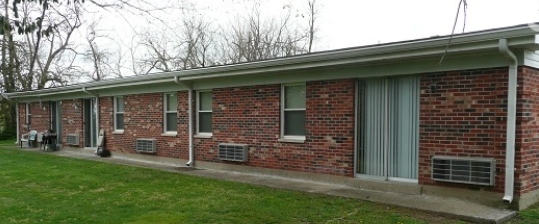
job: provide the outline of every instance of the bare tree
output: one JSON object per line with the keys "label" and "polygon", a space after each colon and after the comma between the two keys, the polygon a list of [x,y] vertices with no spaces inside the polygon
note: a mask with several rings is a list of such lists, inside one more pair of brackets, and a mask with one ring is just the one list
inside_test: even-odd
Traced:
{"label": "bare tree", "polygon": [[178,59],[178,52],[174,52],[171,46],[170,48],[171,42],[166,32],[146,32],[143,36],[144,38],[142,44],[146,49],[146,54],[144,55],[144,59],[139,60],[139,65],[145,68],[147,74],[148,73],[155,69],[155,70],[164,71],[166,72],[176,70],[175,63],[174,61]]}
{"label": "bare tree", "polygon": [[112,75],[113,73],[117,78],[122,78],[125,76],[123,75],[125,68],[127,62],[124,56],[125,54],[121,45],[117,44],[116,54],[115,60],[112,60],[111,58],[111,64],[109,64],[109,67]]}
{"label": "bare tree", "polygon": [[72,47],[73,45],[71,41],[74,32],[81,26],[80,11],[79,6],[75,4],[74,7],[64,8],[60,8],[55,6],[51,6],[49,18],[55,25],[50,35],[46,36],[45,44],[49,47],[47,49],[48,53],[44,55],[43,60],[38,57],[39,74],[37,78],[37,89],[45,88],[50,86],[63,85],[67,84],[67,80],[65,77],[71,75],[68,71],[70,70],[77,55],[77,52]]}
{"label": "bare tree", "polygon": [[[229,26],[222,26],[218,29],[202,15],[195,11],[183,10],[183,21],[174,26],[169,25],[161,30],[148,30],[138,35],[141,40],[140,45],[146,50],[142,56],[137,57],[135,65],[146,73],[154,71],[171,71],[217,65],[269,59],[307,53],[312,50],[315,37],[315,27],[314,23],[317,12],[314,0],[309,0],[309,15],[293,15],[292,5],[285,5],[279,16],[269,17],[262,12],[261,0],[257,0],[246,16],[237,16]],[[309,17],[308,23],[303,23],[305,17]]]}
{"label": "bare tree", "polygon": [[117,53],[119,54],[117,58],[116,65],[112,60],[115,55],[111,50],[106,48],[102,48],[100,44],[96,41],[99,39],[107,38],[99,34],[100,31],[97,28],[100,20],[99,19],[88,25],[88,30],[85,39],[88,45],[88,49],[83,54],[85,60],[91,62],[92,68],[90,71],[86,73],[89,78],[94,81],[100,81],[109,77],[113,74],[116,74],[117,77],[122,77],[121,72],[121,50],[118,46],[119,49]]}
{"label": "bare tree", "polygon": [[182,69],[205,67],[209,65],[213,65],[217,59],[213,56],[214,33],[210,31],[211,24],[202,17],[196,18],[190,17],[194,19],[184,20],[182,29],[180,42],[177,42],[177,46],[182,53],[179,59],[180,65],[178,66]]}
{"label": "bare tree", "polygon": [[463,25],[462,32],[464,33],[466,25],[467,9],[467,7],[468,5],[466,0],[459,0],[459,2],[455,18],[451,34],[443,54],[442,55],[439,62],[438,62],[436,66],[441,66],[446,55],[453,38],[459,17],[460,12],[462,8],[462,10],[464,14]]}
{"label": "bare tree", "polygon": [[308,5],[308,24],[309,32],[308,30],[309,40],[308,51],[309,53],[312,52],[313,42],[315,38],[316,31],[315,24],[317,17],[318,13],[319,13],[316,6],[316,0],[309,0]]}
{"label": "bare tree", "polygon": [[145,47],[146,51],[143,57],[137,60],[139,67],[145,68],[146,73],[156,70],[161,71],[170,71],[187,69],[191,68],[204,67],[215,64],[218,59],[215,54],[214,41],[214,34],[211,30],[211,24],[202,17],[186,16],[187,19],[173,28],[174,32],[171,33],[167,32],[168,28],[158,31],[146,32],[141,35],[143,39],[141,45]]}
{"label": "bare tree", "polygon": [[[40,27],[49,27],[44,29],[38,27],[36,32],[18,32],[23,35],[14,38],[10,31],[7,39],[4,43],[9,53],[9,65],[14,67],[10,69],[15,78],[12,84],[23,90],[29,90],[35,88],[41,89],[51,86],[61,85],[66,83],[63,79],[64,74],[58,72],[66,71],[66,68],[57,68],[54,66],[72,66],[76,53],[71,47],[71,38],[75,30],[80,27],[81,23],[80,18],[80,12],[77,4],[59,7],[55,5],[50,5],[46,9],[31,2],[24,2],[19,4],[21,20],[27,20],[31,19],[33,15],[39,14]],[[9,74],[3,72],[4,77]]]}
{"label": "bare tree", "polygon": [[308,52],[307,45],[309,35],[303,32],[291,23],[291,9],[288,5],[282,8],[286,10],[282,18],[275,18],[263,19],[260,8],[260,3],[256,3],[250,13],[245,17],[237,19],[237,23],[232,24],[228,29],[232,32],[223,31],[227,47],[226,52],[226,63],[235,63],[260,60],[302,54]]}

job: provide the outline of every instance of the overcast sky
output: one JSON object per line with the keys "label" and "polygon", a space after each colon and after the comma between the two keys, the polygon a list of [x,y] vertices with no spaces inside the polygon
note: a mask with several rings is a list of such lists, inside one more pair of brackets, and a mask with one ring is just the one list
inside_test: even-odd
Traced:
{"label": "overcast sky", "polygon": [[[331,49],[414,39],[450,34],[456,14],[459,0],[375,0],[371,1],[357,0],[321,0],[322,5],[320,20],[321,41],[318,46],[319,49]],[[468,4],[465,32],[522,24],[539,21],[539,0],[467,0]],[[458,24],[458,33],[462,32],[462,19]],[[459,17],[463,18],[462,10]]]}
{"label": "overcast sky", "polygon": [[[317,0],[319,14],[317,22],[318,34],[318,43],[316,43],[316,50],[324,50],[358,46],[407,40],[450,34],[457,11],[459,0],[321,0]],[[468,6],[465,32],[529,23],[539,21],[539,0],[467,0]],[[196,4],[206,9],[201,12],[205,17],[212,18],[219,23],[233,20],[234,15],[247,9],[244,5],[251,0],[196,0]],[[299,9],[306,6],[307,0],[264,0],[264,12],[282,13],[283,6],[289,4],[296,4],[295,8]],[[113,14],[108,17],[119,22],[115,27],[111,29],[115,32],[126,29],[122,19]],[[461,10],[457,33],[462,32],[464,14]],[[180,20],[177,13],[168,13],[172,20]],[[129,35],[129,32],[122,32],[117,35]]]}
{"label": "overcast sky", "polygon": [[[452,29],[460,0],[316,0],[318,14],[316,22],[317,34],[314,51],[319,51],[409,40],[450,34]],[[296,15],[306,12],[308,0],[161,0],[157,1],[145,0],[153,4],[172,4],[179,7],[163,7],[164,11],[154,11],[153,15],[168,22],[171,27],[177,27],[184,19],[185,12],[177,8],[195,8],[188,12],[186,16],[202,16],[216,26],[228,26],[236,21],[238,14],[246,14],[252,9],[249,5],[256,1],[262,1],[262,16],[277,17],[286,12],[285,7],[290,5]],[[107,12],[96,7],[95,12],[84,15],[88,21],[92,21],[96,17],[102,17],[98,33],[103,37],[96,42],[112,51],[124,52],[122,61],[128,61],[121,67],[127,71],[124,75],[132,74],[129,54],[125,52],[133,48],[138,56],[144,55],[146,50],[138,44],[134,30],[140,33],[150,30],[151,35],[155,35],[164,41],[170,41],[173,33],[178,31],[174,28],[162,29],[163,24],[153,24],[157,19],[150,19],[146,21],[131,14],[120,16],[122,12],[112,10]],[[465,32],[481,30],[539,22],[539,0],[467,0],[468,4],[466,18]],[[464,13],[461,9],[456,33],[462,33]],[[82,40],[80,47],[84,48],[84,37],[87,30],[83,28],[75,39]],[[82,66],[90,66],[87,61],[81,61]],[[188,6],[187,1],[196,6]],[[298,22],[305,23],[306,19]],[[141,13],[144,17],[148,14]]]}

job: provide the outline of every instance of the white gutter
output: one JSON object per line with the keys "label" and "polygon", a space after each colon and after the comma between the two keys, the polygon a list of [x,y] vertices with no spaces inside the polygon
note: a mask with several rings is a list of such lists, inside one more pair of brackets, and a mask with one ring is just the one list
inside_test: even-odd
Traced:
{"label": "white gutter", "polygon": [[189,149],[189,161],[185,164],[190,167],[195,165],[194,164],[195,160],[194,151],[194,147],[193,140],[194,142],[193,135],[193,104],[192,106],[193,98],[193,90],[192,85],[187,84],[180,81],[179,76],[174,76],[174,82],[178,84],[182,84],[185,85],[188,89],[188,121]]}
{"label": "white gutter", "polygon": [[[99,100],[99,96],[96,94],[90,92],[85,88],[87,87],[82,87],[82,90],[83,92],[93,96],[96,98],[96,122],[96,130],[93,130],[97,133],[96,134],[95,136],[99,136],[100,124],[99,119],[100,121],[100,113]],[[96,141],[97,143],[97,138]]]}
{"label": "white gutter", "polygon": [[517,96],[517,83],[518,61],[515,55],[510,50],[506,39],[499,39],[499,51],[509,59],[510,59],[508,83],[508,91],[507,114],[506,144],[505,174],[505,187],[503,200],[509,203],[512,202],[514,195],[514,182],[515,160],[515,146],[516,118]]}

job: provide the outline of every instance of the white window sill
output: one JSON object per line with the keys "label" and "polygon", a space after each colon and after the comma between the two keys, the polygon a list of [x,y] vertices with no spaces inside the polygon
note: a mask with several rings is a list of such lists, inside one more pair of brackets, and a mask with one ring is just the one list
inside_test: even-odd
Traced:
{"label": "white window sill", "polygon": [[278,142],[295,143],[305,143],[305,138],[303,137],[304,138],[299,137],[295,138],[288,137],[284,137],[279,139],[278,138]]}
{"label": "white window sill", "polygon": [[195,138],[208,139],[212,138],[212,134],[211,133],[209,134],[199,134],[192,136]]}
{"label": "white window sill", "polygon": [[124,130],[116,130],[111,133],[113,134],[124,134]]}
{"label": "white window sill", "polygon": [[164,132],[166,133],[162,133],[161,136],[168,137],[177,137],[177,132]]}

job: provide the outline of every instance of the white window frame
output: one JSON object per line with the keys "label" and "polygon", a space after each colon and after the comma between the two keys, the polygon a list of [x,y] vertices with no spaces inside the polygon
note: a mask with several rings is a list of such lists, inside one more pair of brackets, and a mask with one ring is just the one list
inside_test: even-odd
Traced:
{"label": "white window frame", "polygon": [[[113,111],[114,129],[114,133],[122,133],[124,132],[125,124],[125,100],[124,96],[117,96],[113,97]],[[122,114],[124,119],[124,126],[122,129],[118,129],[117,126],[117,116],[118,114]],[[120,99],[121,97],[124,104],[124,111],[121,112],[117,111],[117,106],[119,97]]]}
{"label": "white window frame", "polygon": [[168,99],[167,95],[172,94],[174,94],[176,102],[178,102],[178,96],[177,92],[166,92],[168,93],[163,93],[163,133],[166,135],[176,135],[177,133],[178,124],[176,121],[176,131],[169,131],[167,126],[168,122],[167,118],[167,114],[172,114],[172,113],[176,114],[176,118],[177,117],[178,111],[178,107],[172,109],[175,109],[173,110],[168,110]]}
{"label": "white window frame", "polygon": [[196,98],[196,136],[194,137],[210,137],[212,136],[212,132],[200,132],[200,114],[203,113],[212,113],[212,117],[213,119],[213,106],[212,108],[212,110],[200,110],[201,103],[200,102],[201,98],[200,97],[200,93],[203,93],[208,92],[212,93],[212,105],[213,105],[213,94],[212,90],[200,90],[202,91],[197,91]]}
{"label": "white window frame", "polygon": [[[278,141],[287,142],[300,143],[304,143],[306,138],[305,139],[305,135],[285,135],[285,112],[290,111],[305,111],[306,113],[306,108],[301,108],[287,109],[285,103],[285,87],[294,86],[305,86],[306,89],[306,83],[291,83],[287,84],[282,84],[281,87],[281,104],[280,113],[281,117],[280,122],[281,130],[281,139]],[[305,99],[306,101],[306,96]],[[306,120],[306,115],[305,118]]]}
{"label": "white window frame", "polygon": [[27,125],[31,124],[31,115],[30,111],[31,107],[31,103],[26,103],[25,106],[26,106],[25,111],[25,121],[26,125]]}

